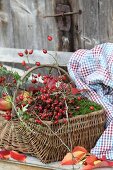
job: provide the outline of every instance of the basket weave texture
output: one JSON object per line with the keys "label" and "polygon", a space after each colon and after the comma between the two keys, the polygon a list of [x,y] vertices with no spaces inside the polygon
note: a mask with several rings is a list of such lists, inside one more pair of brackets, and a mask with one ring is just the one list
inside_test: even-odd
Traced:
{"label": "basket weave texture", "polygon": [[[0,148],[4,148],[4,149],[20,151],[20,152],[25,153],[31,154],[39,159],[44,163],[48,163],[62,160],[66,153],[69,152],[66,146],[65,147],[66,144],[69,148],[73,148],[78,145],[85,147],[88,151],[92,148],[93,148],[98,138],[100,137],[104,130],[105,120],[105,112],[103,109],[101,110],[84,115],[80,115],[69,119],[69,124],[64,124],[62,118],[57,125],[49,121],[45,121],[48,126],[48,127],[45,125],[41,126],[37,126],[37,125],[34,121],[30,120],[26,120],[24,123],[20,120],[16,118],[17,119],[12,119],[9,121],[2,119],[0,123]],[[30,70],[26,73],[25,74],[22,79],[23,79],[31,72],[36,69],[38,68],[36,66]],[[14,100],[16,96],[19,86],[17,86],[17,90],[14,95]],[[65,145],[60,141],[62,140],[65,144]],[[14,108],[13,107],[12,112],[14,112]]]}
{"label": "basket weave texture", "polygon": [[[32,132],[30,132],[26,126],[22,125],[20,121],[18,120],[13,120],[8,122],[4,120],[1,124],[0,129],[0,147],[3,148],[10,150],[16,150],[21,152],[30,154],[40,159],[43,163],[47,163],[62,160],[65,155],[68,151],[67,149],[51,130],[50,130],[46,127],[41,127],[30,121],[27,122],[28,127],[32,128]],[[56,132],[59,137],[64,141],[66,145],[70,147],[71,143],[70,145],[69,134],[70,134],[72,142],[72,147],[79,145],[84,147],[89,150],[94,147],[95,144],[97,140],[100,136],[104,130],[105,121],[105,117],[104,110],[100,110],[100,111],[81,116],[77,116],[73,118],[70,119],[70,128],[68,129],[67,125],[63,125],[62,121],[56,125],[47,123],[55,133]]]}

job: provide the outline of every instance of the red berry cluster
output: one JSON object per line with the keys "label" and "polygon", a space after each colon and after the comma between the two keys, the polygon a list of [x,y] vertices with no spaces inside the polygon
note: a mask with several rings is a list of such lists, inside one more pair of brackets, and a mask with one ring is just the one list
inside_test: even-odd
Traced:
{"label": "red berry cluster", "polygon": [[[49,35],[47,37],[48,41],[52,41],[53,39],[53,37]],[[46,54],[47,52],[47,50],[45,49],[43,49],[43,53]]]}
{"label": "red berry cluster", "polygon": [[[24,66],[26,70],[28,70],[32,67],[30,67],[30,61],[29,63],[28,57],[33,54],[34,51],[32,50],[27,50],[27,48],[24,52],[20,52],[17,54],[21,57],[26,57],[27,61],[27,64],[25,60],[23,60],[21,64],[23,65],[21,66]],[[40,62],[36,61],[35,64],[36,66],[40,66]]]}
{"label": "red berry cluster", "polygon": [[[17,54],[21,57],[27,56],[28,58],[28,56],[33,54],[33,50],[32,49],[30,50],[26,49],[26,50],[23,51],[25,52],[20,52]],[[30,64],[28,60],[28,64],[26,62],[24,59],[21,64],[22,64],[22,67],[23,65],[26,69],[27,70],[31,68],[29,67],[31,66],[27,65]],[[47,37],[48,41],[52,41],[53,37],[49,35]],[[42,50],[45,55],[47,52],[47,51],[48,50],[44,49]],[[37,62],[36,60],[35,65],[40,66],[40,62]]]}
{"label": "red berry cluster", "polygon": [[17,81],[16,80],[14,77],[13,73],[11,73],[7,72],[7,69],[5,74],[2,74],[2,71],[0,71],[1,75],[0,76],[0,86],[4,86],[5,88],[5,86],[8,87],[12,87],[16,86]]}
{"label": "red berry cluster", "polygon": [[11,120],[12,117],[11,112],[12,111],[7,110],[9,111],[6,111],[4,115],[3,114],[4,119],[8,121]]}
{"label": "red berry cluster", "polygon": [[5,76],[1,76],[0,79],[0,83],[4,83],[6,79]]}
{"label": "red berry cluster", "polygon": [[21,91],[21,93],[20,91],[16,98],[16,106],[17,108],[21,108],[27,105],[28,103],[30,105],[32,101],[32,97],[30,93],[27,92],[28,93],[26,97],[26,91],[25,92]]}
{"label": "red berry cluster", "polygon": [[[41,120],[44,121],[44,120],[49,121],[51,121],[56,124],[57,123],[58,123],[60,119],[64,119],[63,120],[65,124],[67,122],[66,115],[67,108],[66,107],[66,102],[70,104],[73,104],[74,100],[71,99],[71,100],[65,95],[70,94],[71,90],[70,88],[70,84],[65,83],[63,80],[67,78],[64,75],[55,77],[50,75],[45,75],[41,77],[43,78],[43,86],[39,86],[38,83],[38,82],[36,79],[37,77],[42,75],[36,74],[38,75],[33,76],[33,79],[31,81],[33,85],[35,84],[35,86],[31,86],[28,89],[31,94],[32,91],[32,99],[31,103],[30,103],[27,111],[30,116],[34,118],[36,123],[40,124],[42,123]],[[20,99],[21,96],[19,96],[18,102],[22,102],[23,101],[23,97]],[[68,112],[69,117],[72,117],[72,113],[70,112]]]}
{"label": "red berry cluster", "polygon": [[[17,108],[21,108],[20,109],[28,104],[28,107],[26,113],[30,117],[34,119],[37,124],[42,124],[44,120],[45,121],[50,121],[56,124],[60,122],[58,121],[62,119],[64,123],[67,123],[67,113],[69,118],[75,116],[73,115],[81,109],[79,103],[82,99],[83,98],[79,95],[72,94],[72,87],[70,83],[66,83],[67,79],[66,75],[54,76],[53,76],[50,74],[46,75],[42,75],[39,73],[36,74],[32,74],[32,78],[31,83],[26,91],[30,93],[29,94],[26,98],[28,99],[26,101],[25,99],[24,92],[20,94],[16,97]],[[40,86],[37,78],[41,77],[42,77],[43,82]],[[89,110],[94,110],[94,106],[90,106]],[[80,92],[79,91],[78,92],[76,88],[76,93]],[[68,109],[67,107],[68,105]]]}

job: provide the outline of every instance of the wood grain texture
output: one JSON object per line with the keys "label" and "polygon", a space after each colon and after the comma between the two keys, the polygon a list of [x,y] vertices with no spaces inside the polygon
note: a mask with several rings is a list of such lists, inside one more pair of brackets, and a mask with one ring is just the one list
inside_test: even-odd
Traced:
{"label": "wood grain texture", "polygon": [[[91,48],[100,43],[107,42],[113,42],[113,0],[48,0],[31,0],[33,1],[25,0],[0,0],[0,47],[15,48],[31,48],[40,50],[44,48],[53,51],[74,51],[80,48]],[[60,31],[57,21],[55,17],[43,17],[49,15],[54,15],[56,11],[56,4],[69,5],[71,11],[78,11],[79,9],[83,10],[81,15],[76,15],[74,14],[70,16],[71,20],[71,26],[69,31]],[[52,42],[47,41],[47,35],[51,35],[54,37]],[[65,20],[65,18],[62,19]]]}
{"label": "wood grain texture", "polygon": [[[42,50],[34,50],[33,56],[32,54],[29,58],[30,65],[31,64],[35,64],[36,61],[38,61],[42,64],[54,64],[55,62],[54,58],[56,59],[58,64],[61,66],[66,66],[72,54],[72,52],[62,52],[56,51],[58,52],[52,51],[48,51],[48,53],[46,54],[43,53]],[[2,62],[17,63],[21,63],[24,59],[26,62],[27,63],[28,62],[25,57],[20,57],[18,56],[18,52],[24,52],[24,49],[20,49],[6,48],[0,48],[0,60],[1,64]],[[51,56],[52,54],[53,56],[53,57]]]}
{"label": "wood grain texture", "polygon": [[[31,0],[33,1],[25,0],[1,0],[0,17],[0,46],[2,47],[27,48],[35,48],[39,49],[46,48],[52,50],[57,50],[58,48],[58,44],[57,27],[56,23],[55,18],[43,18],[43,16],[48,15],[54,14],[54,5],[55,1],[53,0]],[[48,35],[52,35],[54,37],[54,41],[52,43],[48,43],[47,38]]]}
{"label": "wood grain texture", "polygon": [[78,26],[79,24],[79,29],[81,29],[81,47],[83,48],[87,48],[89,49],[93,47],[98,44],[106,42],[113,42],[113,5],[113,1],[111,0],[79,0],[79,8],[83,10],[82,16],[79,17]]}
{"label": "wood grain texture", "polygon": [[[78,14],[75,14],[77,15],[73,14],[72,17],[72,26],[73,38],[74,50],[76,50],[80,48],[81,48],[82,44],[81,46],[81,35],[83,24],[79,24],[82,22],[82,16],[84,15],[80,14],[82,15]],[[82,9],[81,6],[80,1],[76,0],[70,0],[71,7],[72,11],[78,11]]]}
{"label": "wood grain texture", "polygon": [[7,47],[12,47],[14,46],[13,41],[13,32],[11,31],[12,29],[12,18],[11,14],[10,1],[5,0],[1,0],[0,3],[0,46],[2,47],[6,46]]}
{"label": "wood grain texture", "polygon": [[98,19],[98,0],[81,0],[81,5],[83,12],[82,21],[83,21],[81,26],[82,28],[82,32],[81,37],[82,41],[84,41],[83,45],[85,49],[86,48],[91,48],[95,46],[95,45],[99,43],[99,35],[98,31],[99,33],[98,24],[99,24]]}
{"label": "wood grain texture", "polygon": [[[71,165],[67,165],[69,166],[63,165],[63,166],[59,163],[61,162],[55,162],[47,164],[41,163],[40,160],[36,159],[37,158],[30,157],[30,160],[27,161],[27,163],[15,162],[14,160],[10,161],[8,160],[4,161],[0,161],[0,170],[4,170],[3,167],[8,170],[12,170],[10,169],[15,170],[73,170],[73,166]],[[74,170],[80,170],[81,166],[82,168],[81,164],[76,164],[78,165],[74,165]]]}
{"label": "wood grain texture", "polygon": [[98,11],[99,11],[98,13],[99,17],[98,15],[99,21],[99,39],[101,43],[103,42],[110,41],[108,42],[113,42],[113,28],[112,30],[113,26],[113,1],[111,0],[99,0],[98,3],[98,9],[99,7]]}
{"label": "wood grain texture", "polygon": [[[47,164],[40,165],[40,164],[35,166],[34,164],[34,166],[31,164],[32,165],[28,164],[30,165],[20,164],[15,164],[15,162],[11,161],[13,162],[4,161],[0,161],[0,170],[4,170],[4,168],[8,170],[12,170],[10,169],[15,170],[73,170],[73,167],[71,165],[65,166],[64,165],[62,166],[58,163],[60,162],[56,162],[49,164],[45,165]],[[95,168],[95,170],[113,170],[113,167],[106,167],[104,168]],[[82,165],[76,164],[78,165],[74,165],[74,170],[80,170],[82,169]],[[39,162],[39,160],[36,161]]]}
{"label": "wood grain texture", "polygon": [[[25,0],[10,0],[11,4],[13,19],[13,31],[15,48],[35,48],[40,49],[45,48],[53,50],[57,50],[57,44],[58,39],[57,34],[57,28],[56,23],[54,18],[43,18],[43,16],[52,14],[53,12],[54,14],[54,0],[46,1],[48,0],[31,0],[33,1]],[[54,36],[54,40],[52,43],[48,43],[47,38],[48,35],[50,35]]]}
{"label": "wood grain texture", "polygon": [[8,170],[12,170],[10,169],[17,170],[32,170],[30,169],[35,170],[51,170],[51,168],[46,168],[46,165],[44,169],[44,167],[36,166],[38,167],[33,166],[29,166],[16,164],[12,163],[4,162],[0,162],[0,170],[4,170],[4,168]]}

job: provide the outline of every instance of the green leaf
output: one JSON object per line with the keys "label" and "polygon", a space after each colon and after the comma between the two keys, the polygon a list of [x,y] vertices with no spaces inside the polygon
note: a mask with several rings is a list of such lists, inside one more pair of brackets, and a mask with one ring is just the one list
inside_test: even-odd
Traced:
{"label": "green leaf", "polygon": [[16,72],[14,72],[13,75],[16,81],[17,79],[17,81],[20,80],[21,76]]}
{"label": "green leaf", "polygon": [[22,106],[22,111],[23,113],[27,111],[28,110],[27,107],[28,109],[28,104],[26,105],[23,107]]}
{"label": "green leaf", "polygon": [[24,119],[27,120],[30,118],[30,115],[26,113],[24,113],[23,116]]}
{"label": "green leaf", "polygon": [[18,83],[19,85],[23,85],[23,83],[21,79],[18,79]]}
{"label": "green leaf", "polygon": [[19,108],[18,109],[17,114],[20,118],[23,114],[23,113],[21,109]]}

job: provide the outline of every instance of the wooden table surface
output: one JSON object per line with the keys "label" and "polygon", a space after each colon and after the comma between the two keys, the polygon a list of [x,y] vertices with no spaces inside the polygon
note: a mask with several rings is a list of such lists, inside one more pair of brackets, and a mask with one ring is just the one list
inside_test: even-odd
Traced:
{"label": "wooden table surface", "polygon": [[[52,169],[57,170],[73,170],[73,167],[71,166],[63,166],[59,169],[56,165],[56,168],[54,165],[54,169],[52,165],[51,166],[49,165],[45,165],[45,167],[40,166],[36,165],[38,166],[33,166],[29,164],[30,165],[19,164],[12,162],[4,161],[0,160],[0,170],[5,170],[3,169],[8,170],[54,170]],[[98,168],[94,170],[113,170],[113,166],[112,168]],[[79,170],[81,169],[79,165],[75,165],[77,166],[74,166],[74,170]],[[55,164],[57,164],[56,162]]]}
{"label": "wooden table surface", "polygon": [[[7,170],[73,170],[73,166],[72,165],[64,166],[60,165],[60,163],[58,162],[56,162],[48,164],[45,164],[41,163],[37,158],[37,161],[36,164],[34,160],[34,164],[32,163],[28,163],[28,160],[27,163],[21,163],[13,161],[8,161],[10,160],[4,161],[6,160],[0,160],[0,170],[4,170],[4,168]],[[80,170],[81,165],[74,165],[74,170]],[[35,158],[30,158],[32,159],[36,160]]]}
{"label": "wooden table surface", "polygon": [[32,166],[28,166],[20,164],[10,163],[2,161],[0,161],[0,170],[5,170],[3,169],[8,170],[50,170],[50,167],[49,169],[45,168]]}

